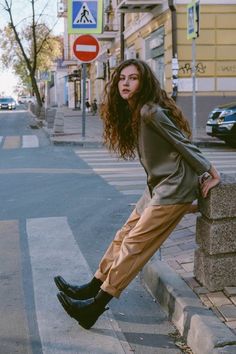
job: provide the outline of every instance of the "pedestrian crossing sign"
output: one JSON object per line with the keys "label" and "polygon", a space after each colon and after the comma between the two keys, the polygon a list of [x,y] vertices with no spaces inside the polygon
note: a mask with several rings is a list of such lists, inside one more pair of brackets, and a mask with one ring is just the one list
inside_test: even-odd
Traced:
{"label": "pedestrian crossing sign", "polygon": [[95,34],[102,33],[103,11],[103,0],[88,0],[84,1],[80,0],[68,0],[68,34]]}

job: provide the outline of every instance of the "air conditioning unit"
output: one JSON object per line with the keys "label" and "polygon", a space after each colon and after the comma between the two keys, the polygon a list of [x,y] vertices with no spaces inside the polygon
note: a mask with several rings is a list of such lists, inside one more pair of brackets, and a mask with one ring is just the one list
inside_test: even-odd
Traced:
{"label": "air conditioning unit", "polygon": [[98,62],[97,60],[96,65],[96,79],[105,79],[105,63],[102,62]]}
{"label": "air conditioning unit", "polygon": [[117,65],[117,61],[115,56],[111,56],[109,59],[109,62],[110,68],[115,68]]}
{"label": "air conditioning unit", "polygon": [[59,2],[58,5],[58,13],[63,13],[65,11],[65,7],[63,2]]}

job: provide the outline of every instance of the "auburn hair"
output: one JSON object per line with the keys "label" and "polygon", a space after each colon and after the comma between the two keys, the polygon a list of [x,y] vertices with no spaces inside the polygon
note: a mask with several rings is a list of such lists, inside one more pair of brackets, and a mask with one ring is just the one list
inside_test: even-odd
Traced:
{"label": "auburn hair", "polygon": [[[191,136],[191,132],[188,121],[184,117],[182,112],[173,99],[167,95],[166,91],[162,89],[158,80],[148,64],[141,60],[135,59],[130,59],[122,62],[113,72],[110,80],[105,87],[103,100],[100,107],[100,115],[103,120],[104,128],[103,136],[104,142],[110,150],[115,152],[121,157],[125,159],[134,158],[136,150],[140,118],[140,111],[144,104],[152,102],[157,104],[161,107],[167,109],[172,119],[178,128],[182,131],[189,137]],[[132,112],[127,101],[122,98],[119,93],[118,86],[121,72],[126,66],[134,65],[137,69],[139,73],[139,88],[132,98],[134,103]]]}

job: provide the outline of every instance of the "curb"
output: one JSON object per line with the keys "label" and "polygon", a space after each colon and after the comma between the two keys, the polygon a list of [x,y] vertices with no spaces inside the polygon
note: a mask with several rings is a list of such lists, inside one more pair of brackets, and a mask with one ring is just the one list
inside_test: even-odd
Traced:
{"label": "curb", "polygon": [[141,277],[144,284],[147,289],[158,301],[168,315],[169,318],[184,338],[194,354],[232,354],[236,353],[236,335],[222,322],[216,316],[211,310],[205,307],[195,293],[188,286],[180,276],[176,274],[170,266],[164,262],[159,260],[155,255],[142,270]]}
{"label": "curb", "polygon": [[78,133],[52,133],[54,132],[46,127],[42,127],[45,133],[50,140],[50,142],[54,145],[72,146],[85,147],[101,147],[103,146],[103,142],[92,137],[92,138],[87,137],[83,138],[82,136],[76,139],[73,139],[73,136],[78,135],[80,134]]}

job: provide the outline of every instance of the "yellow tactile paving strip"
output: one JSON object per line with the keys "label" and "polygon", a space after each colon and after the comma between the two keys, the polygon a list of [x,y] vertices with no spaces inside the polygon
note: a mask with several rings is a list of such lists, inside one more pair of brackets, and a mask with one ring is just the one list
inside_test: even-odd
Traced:
{"label": "yellow tactile paving strip", "polygon": [[7,136],[4,141],[3,145],[3,149],[12,149],[19,148],[21,145],[21,137],[19,136]]}

